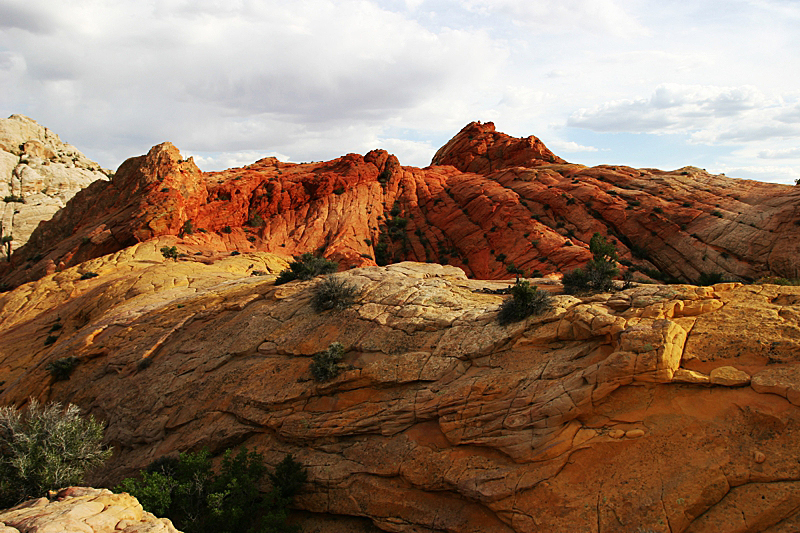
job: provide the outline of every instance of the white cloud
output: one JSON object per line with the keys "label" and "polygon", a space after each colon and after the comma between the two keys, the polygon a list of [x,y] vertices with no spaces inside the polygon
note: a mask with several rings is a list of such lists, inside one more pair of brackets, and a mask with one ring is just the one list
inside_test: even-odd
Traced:
{"label": "white cloud", "polygon": [[289,156],[275,152],[241,151],[239,152],[207,153],[197,153],[187,152],[182,155],[186,158],[193,157],[195,163],[200,170],[205,171],[216,171],[245,166],[267,157],[275,157],[279,160],[285,162],[289,160]]}
{"label": "white cloud", "polygon": [[790,185],[794,185],[796,180],[800,177],[800,172],[796,167],[784,166],[772,166],[750,165],[741,166],[722,164],[718,168],[728,176],[733,177],[751,179],[759,181],[775,182]]}
{"label": "white cloud", "polygon": [[788,122],[785,117],[796,108],[785,103],[785,98],[770,98],[753,86],[726,87],[668,84],[662,84],[647,98],[615,100],[574,112],[568,119],[568,125],[600,132],[620,132],[665,134],[672,133],[690,134],[693,141],[707,144],[733,142],[742,142],[795,136],[800,134],[800,124]]}
{"label": "white cloud", "polygon": [[468,0],[465,4],[469,8],[482,13],[498,13],[508,16],[516,23],[534,27],[540,31],[555,33],[569,33],[576,30],[610,34],[620,37],[632,37],[646,35],[650,32],[615,0]]}
{"label": "white cloud", "polygon": [[800,148],[789,148],[787,149],[776,149],[778,150],[771,149],[767,150],[763,150],[758,153],[758,158],[769,159],[800,159]]}
{"label": "white cloud", "polygon": [[593,152],[597,152],[598,148],[590,146],[584,146],[572,141],[551,140],[547,144],[547,146],[556,153],[564,152],[567,153]]}

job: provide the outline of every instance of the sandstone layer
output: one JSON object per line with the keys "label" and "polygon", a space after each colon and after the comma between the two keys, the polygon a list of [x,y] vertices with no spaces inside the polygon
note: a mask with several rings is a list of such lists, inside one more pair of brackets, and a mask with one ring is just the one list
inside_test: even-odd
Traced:
{"label": "sandstone layer", "polygon": [[596,231],[615,242],[625,265],[651,277],[695,281],[703,274],[720,274],[730,280],[753,280],[768,276],[800,278],[800,188],[717,176],[691,166],[673,171],[612,166],[587,167],[562,161],[534,137],[519,140],[495,131],[494,124],[470,123],[436,154],[433,165],[422,169],[403,166],[389,153],[378,149],[365,155],[349,154],[329,162],[294,164],[267,158],[242,168],[204,174],[169,143],[156,146],[146,155],[127,160],[109,182],[98,181],[75,196],[66,207],[35,231],[28,246],[18,250],[9,263],[0,264],[0,280],[7,288],[162,235],[180,236],[216,252],[269,252],[286,256],[316,251],[350,266],[383,265],[407,260],[456,265],[473,279],[509,279],[521,271],[536,276],[565,272],[589,260],[588,242]]}
{"label": "sandstone layer", "polygon": [[45,497],[26,502],[6,511],[0,511],[0,533],[153,533],[179,533],[168,519],[160,519],[145,511],[136,499],[127,494],[113,494],[110,490],[79,487],[68,487],[55,494],[52,501]]}
{"label": "sandstone layer", "polygon": [[[11,243],[12,250],[23,246],[40,221],[48,220],[80,190],[97,180],[106,180],[110,171],[102,169],[100,165],[88,159],[75,147],[62,141],[56,134],[27,117],[20,115],[14,115],[0,121],[0,196],[4,201],[0,206],[0,236],[14,237]],[[6,258],[5,249],[1,255]]]}
{"label": "sandstone layer", "polygon": [[[239,444],[261,450],[273,466],[288,452],[308,467],[309,482],[295,503],[302,523],[316,527],[344,522],[351,530],[407,532],[651,531],[660,532],[791,532],[800,527],[800,370],[800,287],[727,283],[711,287],[640,285],[622,291],[579,298],[561,294],[557,281],[534,280],[555,297],[549,313],[501,328],[496,311],[506,296],[484,293],[508,282],[470,280],[459,267],[409,262],[352,269],[336,274],[361,289],[355,305],[342,311],[314,312],[309,301],[318,279],[275,286],[272,280],[286,262],[267,253],[210,254],[207,241],[190,242],[166,235],[43,277],[0,296],[0,405],[22,405],[29,399],[71,401],[107,423],[106,439],[116,449],[112,460],[90,482],[111,485],[161,456],[206,447],[216,453]],[[314,382],[309,369],[312,355],[337,340],[346,347],[343,371],[330,382]],[[47,364],[69,355],[80,360],[68,381],[55,381],[46,371]],[[185,255],[176,261],[164,259],[157,250],[174,244]]]}

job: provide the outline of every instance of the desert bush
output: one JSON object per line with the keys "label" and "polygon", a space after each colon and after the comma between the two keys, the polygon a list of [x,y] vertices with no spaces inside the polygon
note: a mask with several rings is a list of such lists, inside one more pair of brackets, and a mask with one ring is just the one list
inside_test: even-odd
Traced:
{"label": "desert bush", "polygon": [[316,353],[312,358],[312,362],[310,366],[310,370],[315,380],[319,382],[324,382],[334,378],[338,375],[341,369],[341,364],[339,363],[343,357],[344,353],[344,348],[342,344],[338,342],[332,342],[325,351]]}
{"label": "desert bush", "polygon": [[579,268],[563,275],[562,284],[567,294],[577,294],[589,292],[606,292],[614,289],[613,279],[619,272],[616,263],[617,256],[615,246],[598,233],[595,233],[590,241],[590,250],[593,256],[584,269]]}
{"label": "desert bush", "polygon": [[169,247],[165,246],[160,249],[162,256],[166,259],[170,259],[177,260],[179,253],[176,246]]}
{"label": "desert bush", "polygon": [[[140,472],[139,479],[127,478],[114,490],[127,492],[136,497],[147,511],[170,519],[177,528],[187,533],[219,533],[252,531],[269,532],[297,532],[296,526],[288,526],[286,508],[307,479],[306,470],[289,454],[269,474],[260,453],[242,448],[235,454],[229,449],[223,455],[218,474],[213,471],[210,454],[207,449],[194,453],[183,453],[177,458],[160,458]],[[262,494],[257,487],[267,473],[272,485],[268,494]]]}
{"label": "desert bush", "polygon": [[342,310],[353,304],[359,292],[355,286],[339,276],[326,276],[321,282],[314,286],[313,290],[313,294],[311,302],[314,309],[318,312],[332,309],[337,310]]}
{"label": "desert bush", "polygon": [[94,272],[85,272],[80,276],[80,280],[85,280],[90,279],[96,277],[98,277],[98,274]]}
{"label": "desert bush", "polygon": [[80,408],[71,404],[64,409],[58,402],[42,405],[32,399],[27,409],[21,411],[13,407],[0,407],[0,508],[5,508],[31,498],[45,496],[47,491],[81,483],[86,472],[102,464],[111,454],[111,450],[102,447],[103,426],[91,417],[85,419],[80,416]]}
{"label": "desert bush", "polygon": [[300,256],[296,256],[294,261],[289,264],[289,269],[283,270],[277,277],[275,284],[278,285],[295,280],[308,280],[320,274],[327,274],[334,273],[338,270],[338,265],[335,261],[331,261],[321,257],[315,256],[310,253],[305,253]]}
{"label": "desert bush", "polygon": [[505,300],[501,306],[498,317],[501,326],[522,320],[532,315],[539,315],[544,313],[552,308],[552,299],[548,292],[531,285],[527,280],[521,280],[517,279],[515,284],[510,290],[512,298]]}
{"label": "desert bush", "polygon": [[79,359],[75,357],[70,356],[68,357],[64,357],[50,363],[46,367],[46,371],[58,381],[68,380],[72,372],[79,362]]}

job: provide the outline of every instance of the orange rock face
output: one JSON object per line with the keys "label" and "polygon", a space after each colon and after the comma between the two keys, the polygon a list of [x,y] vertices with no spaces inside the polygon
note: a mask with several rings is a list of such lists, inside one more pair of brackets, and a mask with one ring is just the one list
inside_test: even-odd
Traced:
{"label": "orange rock face", "polygon": [[379,149],[363,156],[350,154],[328,162],[292,165],[269,157],[243,168],[203,174],[169,142],[155,147],[146,155],[125,161],[111,182],[93,184],[32,234],[30,244],[15,252],[11,262],[0,265],[1,282],[10,287],[160,235],[180,235],[186,241],[220,253],[259,251],[289,256],[312,251],[338,260],[347,266],[385,264],[405,260],[457,265],[474,279],[507,279],[522,271],[535,276],[570,270],[589,260],[588,241],[596,231],[615,242],[624,262],[651,276],[694,281],[703,273],[719,273],[731,279],[756,279],[767,275],[800,278],[800,188],[715,176],[690,166],[673,172],[606,166],[590,168],[563,162],[534,137],[516,139],[495,131],[493,124],[471,123],[437,153],[432,166],[422,169],[401,166],[395,157]]}

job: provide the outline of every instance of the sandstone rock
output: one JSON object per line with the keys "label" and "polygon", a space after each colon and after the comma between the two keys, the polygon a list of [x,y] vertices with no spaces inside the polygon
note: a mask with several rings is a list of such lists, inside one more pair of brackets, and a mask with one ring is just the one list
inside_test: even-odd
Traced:
{"label": "sandstone rock", "polygon": [[113,533],[119,531],[126,533],[179,533],[168,519],[158,518],[144,511],[136,499],[126,493],[113,495],[110,490],[79,487],[70,487],[59,492],[53,501],[43,498],[23,503],[13,508],[0,512],[0,533],[56,532],[71,533]]}
{"label": "sandstone rock", "polygon": [[754,459],[754,460],[757,464],[761,464],[762,463],[766,460],[766,456],[763,452],[756,450],[753,455]]}
{"label": "sandstone rock", "polygon": [[708,384],[711,382],[708,375],[698,372],[682,368],[678,368],[673,375],[672,379],[674,382],[694,384]]}
{"label": "sandstone rock", "polygon": [[796,365],[790,365],[792,366],[768,367],[752,376],[751,385],[754,390],[761,393],[770,393],[779,395],[785,398],[795,405],[800,405],[800,366]]}
{"label": "sandstone rock", "polygon": [[[751,478],[767,484],[800,475],[795,457],[800,451],[787,428],[800,423],[800,412],[783,398],[747,387],[673,387],[680,370],[698,373],[713,362],[694,359],[692,370],[680,368],[681,325],[647,309],[678,309],[678,302],[724,301],[724,306],[692,317],[693,324],[723,345],[732,333],[725,327],[747,327],[727,317],[750,316],[774,336],[770,366],[746,353],[726,352],[727,362],[759,373],[792,366],[800,325],[778,313],[800,300],[800,288],[768,285],[724,289],[671,286],[637,288],[636,305],[615,310],[607,302],[619,294],[587,297],[557,296],[553,313],[506,328],[496,324],[497,308],[506,296],[476,292],[487,282],[469,279],[460,268],[407,262],[338,273],[363,291],[356,303],[344,311],[315,313],[308,302],[317,280],[274,286],[271,281],[287,262],[269,254],[219,255],[203,236],[159,237],[67,269],[0,295],[0,327],[4,333],[0,364],[0,404],[21,404],[29,396],[73,401],[107,423],[106,436],[120,451],[94,481],[112,485],[163,454],[206,446],[218,452],[234,441],[263,452],[273,466],[288,452],[308,466],[311,481],[296,506],[311,515],[368,521],[369,527],[397,530],[504,531],[560,531],[612,526],[617,518],[654,529],[660,521],[678,530],[717,531],[704,517],[717,512],[722,524],[735,518],[735,507],[718,507],[732,485]],[[328,383],[313,382],[309,369],[311,355],[337,340],[346,346],[343,372]],[[45,370],[46,362],[73,355],[81,361],[68,381],[53,382]],[[753,503],[753,513],[789,522],[797,509],[767,500]],[[175,245],[186,255],[177,261],[165,260],[158,250]],[[626,321],[622,332],[591,325],[600,316],[600,325]],[[558,330],[585,331],[579,338],[558,336]],[[754,463],[753,449],[771,457],[769,461]],[[57,340],[45,347],[44,340],[56,331]],[[645,425],[647,439],[635,438]],[[82,281],[83,272],[100,274]]]}
{"label": "sandstone rock", "polygon": [[750,383],[750,375],[742,371],[730,366],[721,366],[712,370],[710,374],[710,380],[711,384],[716,385],[728,386],[733,387],[746,385]]}
{"label": "sandstone rock", "polygon": [[632,439],[641,437],[645,435],[645,431],[641,429],[632,429],[625,432],[625,437],[628,438]]}
{"label": "sandstone rock", "polygon": [[13,236],[12,248],[16,249],[24,245],[39,222],[50,219],[72,197],[80,190],[97,180],[106,180],[109,172],[102,170],[98,164],[89,160],[71,145],[62,142],[58,136],[29,118],[13,114],[9,119],[0,120],[0,197],[16,196],[22,199],[24,203],[15,202],[0,204],[0,219],[3,223],[3,235]]}

